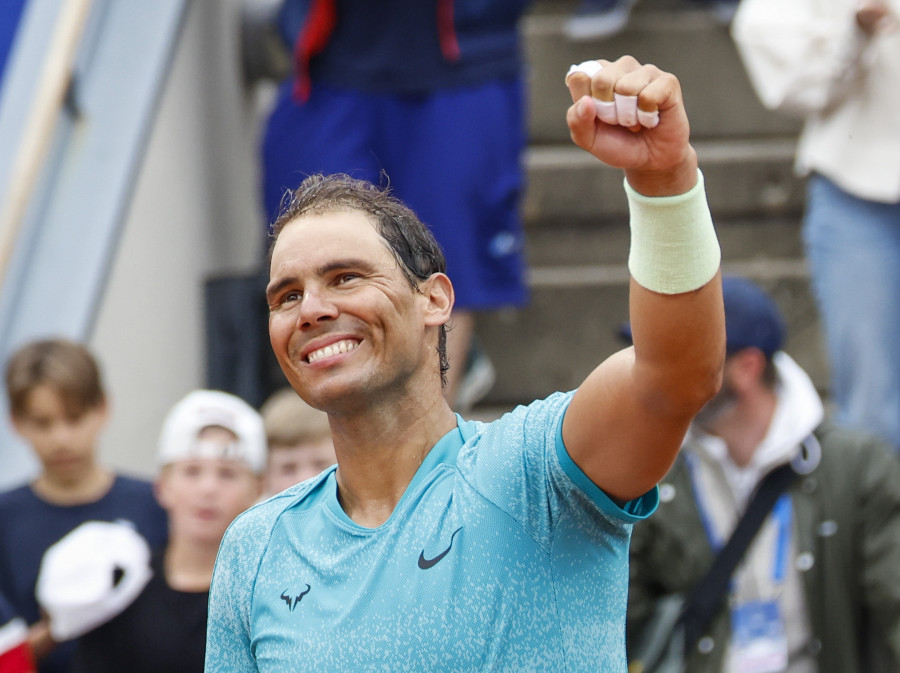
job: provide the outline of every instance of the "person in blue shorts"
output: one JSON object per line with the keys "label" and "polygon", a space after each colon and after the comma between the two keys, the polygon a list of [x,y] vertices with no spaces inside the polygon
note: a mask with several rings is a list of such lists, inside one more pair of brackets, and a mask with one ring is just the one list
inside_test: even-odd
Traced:
{"label": "person in blue shorts", "polygon": [[40,464],[40,472],[33,481],[0,494],[0,592],[29,627],[29,642],[41,673],[66,672],[75,641],[56,642],[34,596],[42,558],[49,547],[86,521],[127,521],[154,547],[163,544],[167,537],[166,514],[156,501],[151,482],[114,473],[99,461],[97,441],[108,420],[108,403],[98,363],[91,352],[80,343],[55,338],[30,341],[14,352],[6,362],[5,381],[12,424],[17,433],[29,444]]}
{"label": "person in blue shorts", "polygon": [[[451,365],[446,392],[455,408],[466,409],[488,390],[494,376],[479,377],[476,372],[493,371],[492,367],[467,367],[467,357],[472,351],[476,312],[525,305],[528,295],[524,275],[524,241],[520,214],[526,134],[525,89],[519,24],[530,0],[427,0],[413,3],[403,0],[284,0],[277,19],[281,35],[293,53],[293,73],[282,83],[265,124],[262,151],[264,205],[270,224],[277,217],[285,194],[309,174],[343,173],[378,184],[385,183],[432,229],[444,252],[457,295],[448,344]],[[488,363],[484,357],[469,362]]]}
{"label": "person in blue shorts", "polygon": [[271,346],[290,384],[306,402],[329,413],[338,465],[255,506],[236,519],[222,540],[210,590],[206,673],[306,671],[624,671],[629,538],[633,524],[650,515],[658,502],[656,483],[671,466],[692,417],[719,388],[725,345],[718,248],[677,78],[627,56],[615,62],[591,61],[574,67],[566,79],[573,101],[566,117],[575,143],[608,165],[624,169],[631,211],[630,290],[634,346],[606,358],[579,387],[515,409],[492,423],[469,422],[453,412],[442,392],[446,361],[444,330],[454,306],[454,290],[437,240],[409,208],[382,188],[344,176],[310,176],[296,191],[276,223],[267,296]]}

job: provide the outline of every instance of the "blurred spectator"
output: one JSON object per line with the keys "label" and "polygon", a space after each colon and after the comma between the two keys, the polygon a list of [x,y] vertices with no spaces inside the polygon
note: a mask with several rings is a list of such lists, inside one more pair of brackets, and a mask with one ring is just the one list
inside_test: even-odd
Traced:
{"label": "blurred spectator", "polygon": [[82,637],[71,668],[72,673],[202,673],[204,665],[208,593],[216,555],[222,537],[231,520],[258,500],[265,457],[265,439],[261,417],[241,399],[220,391],[200,390],[190,393],[172,408],[164,423],[159,443],[159,460],[162,466],[155,486],[158,499],[167,513],[170,533],[167,545],[154,551],[150,559],[152,576],[138,597],[124,611]]}
{"label": "blurred spectator", "polygon": [[272,395],[261,408],[268,446],[267,463],[264,478],[264,495],[273,495],[318,474],[337,462],[327,414],[306,404],[292,388],[287,387]]}
{"label": "blurred spectator", "polygon": [[373,3],[366,0],[285,0],[278,16],[281,33],[294,54],[294,76],[282,83],[266,125],[262,151],[265,209],[270,222],[276,219],[286,190],[295,188],[306,175],[344,173],[378,184],[386,183],[433,230],[447,257],[449,275],[455,279],[456,306],[448,335],[449,372],[446,393],[451,405],[465,411],[489,390],[496,377],[492,366],[473,338],[476,311],[522,305],[527,299],[519,205],[524,182],[522,155],[525,145],[524,81],[518,24],[530,0],[432,0],[412,3],[402,0]]}
{"label": "blurred spectator", "polygon": [[[727,350],[722,391],[696,416],[677,461],[660,485],[660,507],[653,517],[635,527],[632,541],[628,638],[633,667],[640,669],[635,647],[657,602],[673,595],[689,595],[723,547],[765,477],[787,465],[788,484],[740,560],[711,619],[685,656],[687,672],[867,673],[878,670],[896,671],[900,660],[900,461],[876,438],[823,424],[824,408],[808,375],[782,350],[784,323],[773,301],[760,288],[743,278],[723,278]],[[877,667],[890,660],[890,668]]]}
{"label": "blurred spectator", "polygon": [[895,112],[900,106],[900,3],[875,0],[799,0],[786,5],[775,0],[743,0],[732,27],[733,36],[757,93],[765,106],[805,120],[796,155],[796,172],[808,177],[804,237],[816,297],[823,319],[830,364],[832,393],[838,424],[877,433],[900,451],[900,230],[900,129]]}
{"label": "blurred spectator", "polygon": [[164,543],[167,533],[165,513],[155,500],[151,483],[119,475],[100,464],[97,454],[97,440],[107,421],[108,403],[97,362],[85,347],[60,338],[30,342],[11,355],[7,363],[5,381],[12,424],[40,461],[41,471],[34,481],[0,494],[0,591],[29,626],[29,639],[41,673],[64,672],[74,647],[70,642],[56,647],[34,596],[41,559],[48,548],[85,521],[129,521],[151,546]]}

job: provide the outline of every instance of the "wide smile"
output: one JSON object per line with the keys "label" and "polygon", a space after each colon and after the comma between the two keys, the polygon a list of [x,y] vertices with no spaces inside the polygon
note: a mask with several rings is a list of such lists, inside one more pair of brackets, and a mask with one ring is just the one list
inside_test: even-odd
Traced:
{"label": "wide smile", "polygon": [[308,353],[306,357],[307,362],[312,364],[322,359],[336,355],[349,352],[354,350],[358,347],[360,342],[355,340],[344,339]]}

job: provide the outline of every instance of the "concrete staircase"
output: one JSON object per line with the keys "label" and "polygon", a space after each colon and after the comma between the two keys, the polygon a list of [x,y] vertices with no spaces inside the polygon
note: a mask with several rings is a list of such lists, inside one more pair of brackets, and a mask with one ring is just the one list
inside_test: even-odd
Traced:
{"label": "concrete staircase", "polygon": [[763,109],[753,92],[726,28],[686,0],[641,0],[625,32],[604,41],[571,43],[562,29],[576,2],[541,0],[523,24],[530,75],[530,145],[527,155],[528,186],[524,204],[532,301],[526,308],[479,314],[476,331],[497,370],[498,381],[481,404],[485,409],[500,409],[577,386],[597,363],[621,346],[615,330],[627,317],[627,216],[620,172],[605,167],[570,142],[564,116],[570,101],[562,80],[570,64],[593,58],[614,58],[627,53],[679,75],[692,125],[692,141],[698,152],[723,250],[725,271],[752,277],[773,293],[789,322],[790,337],[786,348],[811,374],[822,391],[828,383],[818,314],[810,295],[800,236],[803,184],[791,173],[798,123]]}

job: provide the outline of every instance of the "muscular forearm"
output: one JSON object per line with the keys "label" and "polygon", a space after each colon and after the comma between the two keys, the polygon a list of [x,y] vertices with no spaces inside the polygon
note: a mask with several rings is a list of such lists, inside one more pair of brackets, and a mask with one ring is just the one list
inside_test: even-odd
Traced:
{"label": "muscular forearm", "polygon": [[632,239],[629,265],[634,281],[630,297],[630,311],[635,349],[635,381],[637,394],[646,396],[661,413],[671,413],[675,420],[692,416],[717,389],[724,353],[724,333],[721,297],[717,279],[720,251],[707,204],[702,176],[694,166],[694,183],[687,192],[675,196],[649,197],[635,193],[632,186],[629,194]]}

